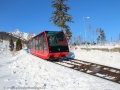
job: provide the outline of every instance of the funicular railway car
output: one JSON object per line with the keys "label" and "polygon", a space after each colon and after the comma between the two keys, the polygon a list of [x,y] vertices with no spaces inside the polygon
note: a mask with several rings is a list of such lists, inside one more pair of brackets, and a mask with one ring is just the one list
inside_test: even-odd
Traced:
{"label": "funicular railway car", "polygon": [[69,50],[67,41],[65,35],[63,31],[44,31],[39,34],[35,36],[29,40],[30,49],[30,53],[37,56],[47,60],[50,60],[59,59],[59,58],[67,56],[69,54]]}

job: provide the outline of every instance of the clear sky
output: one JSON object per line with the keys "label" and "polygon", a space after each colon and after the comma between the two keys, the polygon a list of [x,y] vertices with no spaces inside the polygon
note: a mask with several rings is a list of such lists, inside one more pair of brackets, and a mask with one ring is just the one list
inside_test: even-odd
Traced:
{"label": "clear sky", "polygon": [[[105,39],[110,40],[112,36],[112,40],[117,40],[117,38],[120,32],[120,0],[67,0],[69,1],[65,2],[71,9],[67,12],[72,15],[74,23],[68,23],[71,29],[71,31],[73,34],[73,36],[77,36],[80,35],[83,37],[83,41],[85,36],[84,29],[83,17],[89,16],[90,17],[89,19],[85,18],[84,17],[86,32],[86,36],[89,40],[91,36],[94,37],[92,36],[94,35],[90,34],[93,29],[95,32],[96,28],[102,28],[105,32],[107,38]],[[13,30],[18,29],[21,31],[29,33],[32,31],[36,34],[37,34],[44,30],[60,30],[59,27],[55,26],[54,25],[53,23],[49,21],[53,11],[54,11],[54,7],[53,9],[51,5],[52,0],[0,0],[0,30],[11,32],[9,31],[15,31]],[[92,27],[91,30],[88,27],[90,25]]]}

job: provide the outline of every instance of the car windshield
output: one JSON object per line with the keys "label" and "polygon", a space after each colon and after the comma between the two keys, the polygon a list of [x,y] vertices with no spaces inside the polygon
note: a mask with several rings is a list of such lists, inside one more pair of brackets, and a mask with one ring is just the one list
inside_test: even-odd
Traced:
{"label": "car windshield", "polygon": [[66,47],[67,43],[63,32],[59,31],[46,31],[46,32],[48,39],[49,46],[56,46],[60,45],[64,46],[65,45]]}

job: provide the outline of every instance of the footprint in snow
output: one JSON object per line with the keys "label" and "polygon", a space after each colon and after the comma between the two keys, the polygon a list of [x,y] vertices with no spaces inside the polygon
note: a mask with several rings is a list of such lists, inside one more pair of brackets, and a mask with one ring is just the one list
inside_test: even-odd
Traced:
{"label": "footprint in snow", "polygon": [[48,84],[44,84],[42,88],[45,89],[47,85]]}
{"label": "footprint in snow", "polygon": [[9,82],[10,80],[11,79],[6,79],[3,81],[5,81]]}
{"label": "footprint in snow", "polygon": [[16,71],[13,71],[13,74],[16,74]]}

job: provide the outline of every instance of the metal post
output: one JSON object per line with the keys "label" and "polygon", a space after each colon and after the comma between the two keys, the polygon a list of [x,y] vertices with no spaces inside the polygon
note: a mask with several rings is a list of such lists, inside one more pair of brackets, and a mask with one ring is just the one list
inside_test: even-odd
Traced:
{"label": "metal post", "polygon": [[89,19],[91,17],[83,17],[84,28],[85,40],[84,38],[85,44],[87,43],[86,34],[86,24],[84,19],[86,18]]}

